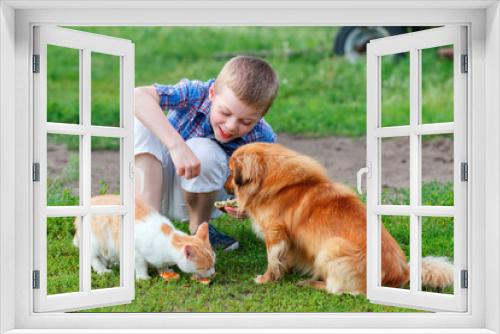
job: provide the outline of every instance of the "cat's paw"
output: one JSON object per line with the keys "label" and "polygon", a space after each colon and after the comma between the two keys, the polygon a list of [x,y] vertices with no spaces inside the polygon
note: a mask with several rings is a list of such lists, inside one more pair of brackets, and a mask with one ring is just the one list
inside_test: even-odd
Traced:
{"label": "cat's paw", "polygon": [[95,270],[97,274],[101,275],[111,273],[112,271],[111,269],[103,268],[101,269],[93,269]]}
{"label": "cat's paw", "polygon": [[136,274],[136,280],[149,280],[151,277],[147,274]]}

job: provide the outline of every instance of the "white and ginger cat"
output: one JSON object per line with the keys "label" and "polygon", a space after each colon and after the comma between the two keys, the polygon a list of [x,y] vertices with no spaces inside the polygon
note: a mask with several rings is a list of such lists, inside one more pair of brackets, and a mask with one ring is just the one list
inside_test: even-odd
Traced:
{"label": "white and ginger cat", "polygon": [[[215,254],[209,242],[208,229],[208,224],[204,223],[199,227],[195,235],[191,236],[175,228],[168,218],[164,217],[137,198],[135,202],[135,223],[134,228],[135,250],[135,271],[136,279],[149,279],[148,270],[148,265],[156,268],[160,273],[173,271],[168,267],[175,265],[184,272],[191,273],[200,278],[206,278],[214,275]],[[110,272],[109,266],[119,263],[120,235],[120,221],[119,216],[93,216],[91,223],[91,267],[99,274]],[[91,198],[91,205],[120,205],[120,197],[116,195],[101,195]],[[76,230],[73,243],[78,248],[80,235],[79,217],[74,222]]]}

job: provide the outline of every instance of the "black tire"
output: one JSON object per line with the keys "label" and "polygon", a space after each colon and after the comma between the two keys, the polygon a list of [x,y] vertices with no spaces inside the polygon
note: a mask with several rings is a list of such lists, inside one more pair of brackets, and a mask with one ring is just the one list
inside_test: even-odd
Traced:
{"label": "black tire", "polygon": [[349,60],[354,61],[356,56],[360,56],[366,52],[366,44],[372,39],[373,39],[406,33],[408,31],[407,27],[397,26],[370,27],[350,26],[344,26],[346,27],[341,27],[335,37],[333,48],[333,54],[343,56],[347,56]]}

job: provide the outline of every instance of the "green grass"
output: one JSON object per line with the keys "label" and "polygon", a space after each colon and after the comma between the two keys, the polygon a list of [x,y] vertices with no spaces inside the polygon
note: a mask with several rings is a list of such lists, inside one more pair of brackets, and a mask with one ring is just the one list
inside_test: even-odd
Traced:
{"label": "green grass", "polygon": [[[228,253],[217,251],[216,276],[209,287],[190,280],[189,275],[181,273],[181,278],[177,281],[166,283],[151,269],[152,280],[136,282],[136,298],[129,304],[88,310],[90,312],[414,312],[415,310],[371,304],[364,296],[332,295],[309,288],[297,287],[296,282],[306,278],[296,274],[290,274],[280,281],[265,285],[257,285],[252,281],[255,276],[264,272],[266,267],[266,251],[263,242],[252,233],[249,220],[238,221],[224,215],[212,222],[217,228],[239,240],[241,244],[240,249]],[[72,216],[48,219],[48,294],[79,291],[79,256],[78,249],[72,245],[74,230]],[[453,257],[453,225],[448,218],[431,217],[424,220],[422,250],[423,255],[433,255]],[[435,205],[452,205],[450,193],[452,186],[432,183],[424,186],[423,192],[424,202]],[[387,216],[382,218],[384,224],[400,244],[405,253],[409,257],[409,225],[396,217]],[[49,205],[77,204],[78,198],[63,187],[64,177],[51,183]],[[119,282],[119,267],[114,267],[112,273],[100,276],[92,271],[92,285],[93,289],[117,286]],[[175,222],[177,227],[187,232],[187,225]],[[384,191],[383,196],[393,196],[390,192]],[[104,193],[106,188],[103,183],[102,188]],[[453,293],[449,288],[445,293]]]}
{"label": "green grass", "polygon": [[[215,226],[222,231],[235,237],[241,242],[241,248],[229,253],[218,251],[216,268],[217,274],[210,286],[205,286],[191,280],[189,275],[181,274],[180,280],[166,283],[152,271],[153,278],[149,281],[136,281],[136,298],[131,304],[95,309],[90,312],[407,312],[411,310],[370,304],[365,297],[348,295],[334,296],[308,288],[297,287],[296,282],[304,278],[296,274],[287,276],[281,281],[265,285],[258,285],[253,282],[255,276],[264,272],[266,267],[266,254],[265,247],[262,241],[258,240],[252,232],[248,221],[241,222],[227,217],[223,217],[214,222]],[[184,224],[175,224],[181,229],[187,231]]]}
{"label": "green grass", "polygon": [[[81,30],[133,40],[135,47],[135,80],[137,86],[155,83],[174,84],[183,78],[205,80],[216,77],[220,69],[228,58],[227,54],[266,52],[266,58],[278,72],[281,84],[279,94],[266,119],[276,131],[313,136],[339,135],[346,136],[363,136],[366,132],[366,66],[364,61],[351,64],[341,57],[332,57],[330,51],[337,28],[332,27],[96,27],[86,27]],[[77,123],[79,119],[78,110],[78,59],[75,51],[51,46],[48,51],[49,68],[48,79],[48,121]],[[436,56],[437,50],[431,49],[424,53],[422,66],[424,71],[422,96],[425,122],[447,121],[453,105],[449,103],[453,88],[450,73],[452,62]],[[92,124],[115,126],[119,124],[118,107],[117,61],[115,56],[92,55]],[[383,61],[383,125],[408,123],[409,58],[403,57],[397,60],[389,59]],[[103,141],[97,148],[106,148],[113,145]],[[285,50],[292,50],[292,55],[286,55]]]}
{"label": "green grass", "polygon": [[[228,253],[218,251],[216,269],[217,274],[209,287],[191,280],[189,275],[181,273],[180,280],[166,283],[151,269],[152,280],[146,281],[136,281],[136,297],[131,304],[87,310],[86,312],[410,312],[414,310],[372,304],[363,296],[331,295],[321,291],[296,286],[297,281],[305,278],[295,274],[288,275],[281,281],[265,285],[257,285],[252,281],[255,276],[264,272],[266,267],[266,253],[264,243],[257,239],[252,232],[248,221],[236,221],[230,218],[224,217],[213,222],[218,229],[237,238],[241,244],[241,249]],[[78,291],[78,250],[71,243],[73,233],[72,218],[52,218],[49,226],[50,254],[48,270],[48,282],[49,294]],[[92,285],[93,289],[116,286],[119,280],[119,272],[116,266],[111,273],[100,276],[92,271]],[[186,225],[177,223],[177,227],[186,231]]]}

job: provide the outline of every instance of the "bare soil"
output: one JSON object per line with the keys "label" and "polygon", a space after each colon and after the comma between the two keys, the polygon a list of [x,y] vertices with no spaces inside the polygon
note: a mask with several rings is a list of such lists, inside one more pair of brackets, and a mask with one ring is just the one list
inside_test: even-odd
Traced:
{"label": "bare soil", "polygon": [[[281,133],[278,138],[278,143],[314,158],[320,162],[327,170],[330,177],[334,180],[355,187],[357,171],[366,165],[366,137],[357,138],[339,137],[311,138]],[[424,182],[434,181],[447,182],[453,180],[453,141],[449,138],[435,138],[422,143],[422,178]],[[387,187],[409,187],[409,140],[404,138],[394,138],[392,139],[384,139],[382,146],[382,186]],[[119,192],[119,151],[97,151],[92,153],[92,195],[98,194],[100,185],[99,180],[103,180],[108,185],[108,192]],[[48,176],[59,176],[68,163],[69,155],[64,145],[49,143],[48,150],[49,157]],[[66,184],[77,191],[77,182]]]}
{"label": "bare soil", "polygon": [[[335,181],[354,186],[356,185],[356,174],[359,169],[366,166],[366,138],[330,137],[315,139],[306,138],[287,134],[280,134],[278,138],[279,143],[315,158],[326,168],[330,177]],[[383,140],[381,156],[382,187],[409,187],[409,182],[410,144],[408,138],[392,138]],[[443,182],[453,181],[453,139],[441,137],[428,140],[422,142],[422,182],[438,181]]]}

